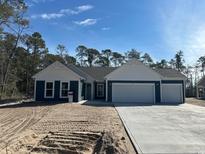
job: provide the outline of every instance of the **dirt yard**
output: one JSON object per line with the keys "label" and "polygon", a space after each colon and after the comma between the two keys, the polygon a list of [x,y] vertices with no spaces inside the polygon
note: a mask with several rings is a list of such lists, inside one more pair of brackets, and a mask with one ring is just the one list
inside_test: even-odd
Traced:
{"label": "dirt yard", "polygon": [[102,106],[71,104],[66,103],[49,105],[42,103],[39,107],[39,103],[26,103],[21,105],[4,108],[0,108],[0,153],[67,153],[76,154],[83,153],[87,154],[92,153],[128,153],[133,154],[135,152],[114,107],[108,106]]}
{"label": "dirt yard", "polygon": [[205,108],[205,100],[202,100],[194,98],[186,98],[186,103],[200,106],[204,106]]}

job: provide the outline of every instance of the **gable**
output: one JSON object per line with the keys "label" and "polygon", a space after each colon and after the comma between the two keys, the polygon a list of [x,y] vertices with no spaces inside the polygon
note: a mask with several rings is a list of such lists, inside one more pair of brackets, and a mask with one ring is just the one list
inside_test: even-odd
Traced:
{"label": "gable", "polygon": [[48,80],[52,81],[57,80],[79,80],[84,78],[82,77],[64,65],[59,62],[56,62],[52,64],[47,67],[32,77],[35,78],[37,80]]}
{"label": "gable", "polygon": [[201,86],[205,87],[205,76],[204,76],[199,80],[198,85],[199,86]]}
{"label": "gable", "polygon": [[140,62],[136,60],[132,60],[127,63],[123,65],[109,74],[105,77],[108,80],[142,80],[140,81],[149,80],[147,81],[159,80],[161,79],[161,75],[151,69]]}

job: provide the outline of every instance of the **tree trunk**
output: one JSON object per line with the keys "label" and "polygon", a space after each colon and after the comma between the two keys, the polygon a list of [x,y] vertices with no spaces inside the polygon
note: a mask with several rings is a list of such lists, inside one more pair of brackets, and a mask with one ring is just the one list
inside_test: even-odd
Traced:
{"label": "tree trunk", "polygon": [[3,72],[2,76],[3,80],[2,83],[1,96],[4,92],[6,84],[7,85],[9,70],[10,72],[10,67],[12,59],[12,57],[13,57],[17,47],[19,39],[20,39],[20,34],[18,34],[15,44],[12,50],[11,51],[10,56],[9,54],[7,65],[6,63],[5,71],[6,69],[5,73]]}

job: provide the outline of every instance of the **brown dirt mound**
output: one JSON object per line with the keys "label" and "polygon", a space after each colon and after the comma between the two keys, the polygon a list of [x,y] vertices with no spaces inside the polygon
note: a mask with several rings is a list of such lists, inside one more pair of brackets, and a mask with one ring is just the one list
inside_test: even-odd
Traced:
{"label": "brown dirt mound", "polygon": [[47,136],[42,139],[37,145],[37,146],[32,148],[31,153],[56,153],[54,154],[63,153],[76,154],[87,153],[91,153],[96,154],[94,153],[102,154],[106,153],[107,154],[124,153],[123,149],[118,149],[118,147],[114,141],[112,137],[111,133],[105,132],[101,133],[97,132],[50,132]]}

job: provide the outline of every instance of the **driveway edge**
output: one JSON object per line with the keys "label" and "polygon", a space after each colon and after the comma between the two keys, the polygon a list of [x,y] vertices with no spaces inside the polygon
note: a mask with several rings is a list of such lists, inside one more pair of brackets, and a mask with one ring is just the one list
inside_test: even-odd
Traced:
{"label": "driveway edge", "polygon": [[133,136],[126,123],[123,117],[118,111],[116,107],[114,105],[114,107],[118,114],[122,123],[123,123],[124,128],[133,146],[136,153],[139,154],[143,154],[142,150],[141,149],[135,140]]}

